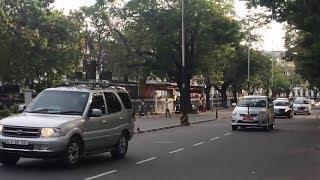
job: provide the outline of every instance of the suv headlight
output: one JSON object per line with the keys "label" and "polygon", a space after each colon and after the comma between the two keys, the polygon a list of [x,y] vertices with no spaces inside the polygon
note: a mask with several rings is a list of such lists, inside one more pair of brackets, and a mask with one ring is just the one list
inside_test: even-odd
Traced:
{"label": "suv headlight", "polygon": [[3,129],[3,125],[0,125],[0,133],[2,133]]}
{"label": "suv headlight", "polygon": [[42,128],[41,131],[41,137],[49,138],[52,137],[58,137],[62,135],[62,133],[61,129],[55,128]]}

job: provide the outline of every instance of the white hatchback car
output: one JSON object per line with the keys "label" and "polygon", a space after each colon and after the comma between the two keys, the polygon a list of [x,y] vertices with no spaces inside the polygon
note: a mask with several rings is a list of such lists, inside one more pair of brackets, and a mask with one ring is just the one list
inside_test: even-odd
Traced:
{"label": "white hatchback car", "polygon": [[275,116],[273,104],[271,100],[266,96],[246,96],[240,101],[239,102],[235,108],[232,115],[232,120],[231,122],[232,130],[237,130],[239,126],[240,127],[262,127],[266,130],[268,130],[273,129],[275,122],[274,117],[275,119]]}

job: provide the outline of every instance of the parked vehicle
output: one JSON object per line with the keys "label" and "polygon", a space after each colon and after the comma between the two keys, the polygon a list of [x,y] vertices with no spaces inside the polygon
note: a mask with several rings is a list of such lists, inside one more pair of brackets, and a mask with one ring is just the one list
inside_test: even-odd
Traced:
{"label": "parked vehicle", "polygon": [[278,98],[275,100],[282,100],[290,102],[288,98]]}
{"label": "parked vehicle", "polygon": [[305,98],[298,98],[294,101],[293,106],[294,114],[306,114],[310,115],[311,107],[311,105],[309,100]]}
{"label": "parked vehicle", "polygon": [[266,130],[269,130],[274,128],[275,121],[274,119],[275,117],[273,103],[272,105],[271,99],[265,96],[246,96],[238,103],[233,112],[231,124],[232,128],[232,130],[237,130],[239,126],[240,127],[262,127]]}
{"label": "parked vehicle", "polygon": [[315,104],[315,100],[311,99],[310,100],[310,105],[313,107],[315,107],[316,103]]}
{"label": "parked vehicle", "polygon": [[284,117],[288,118],[288,119],[293,117],[293,107],[291,103],[287,100],[278,100],[278,99],[274,101],[273,102],[275,112],[275,116],[278,117]]}
{"label": "parked vehicle", "polygon": [[[26,108],[21,114],[0,120],[0,163],[4,165],[13,165],[17,163],[20,158],[56,158],[60,159],[63,165],[68,168],[76,167],[80,159],[84,155],[91,155],[106,152],[111,152],[112,157],[120,159],[125,157],[128,147],[128,142],[133,136],[134,120],[131,100],[128,94],[125,90],[118,88],[95,89],[85,86],[77,86],[73,87],[63,87],[46,89],[37,96]],[[23,111],[23,106],[19,108]]]}

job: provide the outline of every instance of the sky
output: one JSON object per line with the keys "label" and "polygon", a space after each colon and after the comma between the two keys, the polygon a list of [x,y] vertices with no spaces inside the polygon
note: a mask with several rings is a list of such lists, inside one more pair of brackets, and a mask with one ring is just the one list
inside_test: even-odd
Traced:
{"label": "sky", "polygon": [[[283,51],[285,50],[284,45],[284,39],[285,33],[283,24],[278,23],[276,22],[272,22],[269,26],[269,27],[262,28],[258,30],[259,34],[261,34],[262,38],[262,42],[258,45],[255,46],[255,48],[268,51]],[[55,5],[54,3],[55,8],[68,12],[70,10],[77,9],[82,6],[88,6],[94,4],[95,0],[55,0]],[[236,13],[240,18],[245,16],[247,11],[246,6],[244,1],[237,0],[233,0],[235,1],[235,11]]]}

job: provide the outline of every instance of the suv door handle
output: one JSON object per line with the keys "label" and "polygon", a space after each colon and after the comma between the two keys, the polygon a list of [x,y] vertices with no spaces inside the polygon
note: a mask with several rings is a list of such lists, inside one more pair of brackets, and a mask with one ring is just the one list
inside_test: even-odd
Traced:
{"label": "suv door handle", "polygon": [[102,124],[104,124],[108,121],[104,120],[103,119]]}

